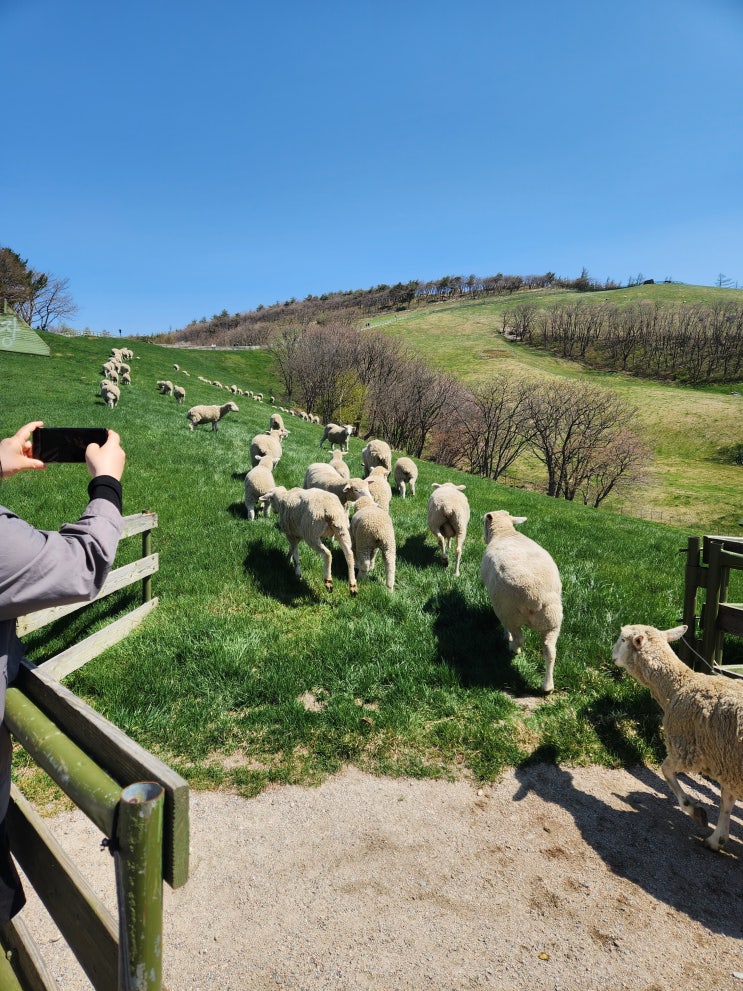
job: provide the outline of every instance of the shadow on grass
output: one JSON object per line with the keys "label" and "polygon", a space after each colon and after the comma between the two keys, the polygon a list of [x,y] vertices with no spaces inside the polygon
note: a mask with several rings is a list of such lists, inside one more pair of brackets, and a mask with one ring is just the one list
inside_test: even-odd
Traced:
{"label": "shadow on grass", "polygon": [[437,563],[443,567],[441,556],[436,554],[437,548],[426,542],[425,535],[417,534],[407,538],[403,545],[397,547],[397,559],[421,568],[430,567]]}
{"label": "shadow on grass", "polygon": [[349,595],[348,574],[345,559],[340,549],[333,551],[332,561],[333,593],[328,593],[323,584],[323,566],[309,570],[307,556],[312,554],[320,563],[320,558],[304,544],[300,544],[300,559],[302,563],[303,577],[297,578],[294,571],[294,565],[289,555],[288,544],[285,551],[259,541],[250,545],[243,563],[244,571],[249,574],[264,595],[290,606],[326,599],[330,595]]}
{"label": "shadow on grass", "polygon": [[[635,790],[611,793],[622,807],[615,808],[599,797],[577,787],[572,772],[556,765],[556,751],[552,745],[539,747],[514,772],[520,786],[513,799],[520,802],[533,793],[545,802],[561,807],[571,816],[583,839],[605,863],[612,874],[625,878],[660,902],[697,921],[713,932],[736,938],[743,936],[743,889],[738,885],[730,886],[731,870],[738,871],[742,857],[743,826],[738,815],[731,822],[730,855],[713,853],[702,846],[700,840],[710,833],[710,828],[701,828],[681,810],[660,775],[652,769],[637,765],[629,772],[642,787]],[[703,791],[717,805],[717,792],[696,781],[685,783]],[[710,819],[716,819],[716,808],[711,808]]]}
{"label": "shadow on grass", "polygon": [[247,473],[246,471],[240,471],[238,472],[232,472],[231,477],[233,481],[239,481],[244,482],[246,477]]}
{"label": "shadow on grass", "polygon": [[457,671],[463,687],[492,687],[516,696],[534,694],[534,690],[514,666],[498,622],[490,608],[471,605],[457,588],[434,596],[425,603],[424,611],[434,615],[433,630],[438,642],[438,656]]}
{"label": "shadow on grass", "polygon": [[[622,705],[621,722],[627,721],[639,731],[639,740],[631,738],[618,719],[617,700],[609,694],[596,699],[584,708],[585,715],[590,722],[606,751],[618,762],[627,767],[644,763],[647,749],[656,745],[660,737],[660,713],[652,702],[654,708],[650,709],[645,697],[639,695],[634,705],[623,699]],[[655,755],[661,760],[663,755],[660,751]]]}

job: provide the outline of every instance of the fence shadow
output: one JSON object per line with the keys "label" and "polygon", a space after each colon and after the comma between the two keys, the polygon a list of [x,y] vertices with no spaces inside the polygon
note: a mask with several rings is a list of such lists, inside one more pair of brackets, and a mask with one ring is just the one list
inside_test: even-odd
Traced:
{"label": "fence shadow", "polygon": [[[712,932],[736,938],[743,936],[743,888],[738,882],[743,854],[743,826],[738,814],[731,822],[731,837],[728,853],[716,854],[702,846],[701,840],[711,832],[711,827],[703,829],[683,813],[659,773],[643,766],[632,768],[629,772],[642,787],[624,794],[611,793],[623,806],[618,809],[577,787],[572,772],[555,764],[555,750],[550,746],[542,746],[514,772],[520,785],[513,801],[521,801],[532,792],[544,801],[562,807],[572,818],[582,837],[614,874],[626,879],[659,901],[703,925]],[[716,821],[717,792],[701,783],[702,795],[714,801],[715,807],[709,810],[711,820]],[[699,782],[683,779],[691,791],[698,790]]]}

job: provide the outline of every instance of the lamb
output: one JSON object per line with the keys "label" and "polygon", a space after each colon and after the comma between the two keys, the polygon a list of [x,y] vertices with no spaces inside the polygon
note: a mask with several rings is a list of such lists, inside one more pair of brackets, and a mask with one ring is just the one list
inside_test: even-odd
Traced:
{"label": "lamb", "polygon": [[248,519],[254,520],[256,504],[264,509],[266,517],[270,514],[271,505],[267,502],[260,503],[260,497],[272,491],[276,488],[272,472],[273,466],[273,459],[271,453],[257,459],[257,464],[248,472],[245,479],[244,498]]}
{"label": "lamb", "polygon": [[296,577],[302,578],[298,547],[302,539],[324,558],[324,585],[329,592],[333,590],[331,550],[321,542],[326,537],[334,537],[340,544],[347,564],[350,593],[354,597],[357,593],[354,561],[347,515],[337,495],[320,489],[287,488],[279,486],[261,497],[261,501],[270,505],[278,513],[279,525],[290,545],[290,555],[294,562]]}
{"label": "lamb", "polygon": [[267,454],[272,454],[274,467],[278,464],[283,452],[281,441],[289,435],[289,431],[284,428],[279,428],[275,430],[270,430],[264,433],[258,434],[252,439],[250,447],[250,456],[252,461]]}
{"label": "lamb", "polygon": [[131,385],[131,376],[129,372],[124,372],[121,377],[121,385]]}
{"label": "lamb", "polygon": [[406,486],[409,485],[411,496],[415,497],[415,487],[418,475],[418,469],[415,463],[409,457],[399,457],[395,463],[393,472],[396,485],[403,499],[406,498]]}
{"label": "lamb", "polygon": [[362,580],[374,567],[378,551],[381,550],[385,568],[385,583],[390,592],[394,591],[396,560],[396,547],[394,529],[390,515],[375,503],[372,497],[363,496],[356,501],[354,514],[350,523],[352,546],[356,563],[357,579]]}
{"label": "lamb", "polygon": [[437,539],[442,552],[444,565],[447,566],[449,561],[448,552],[451,540],[456,537],[456,547],[454,576],[459,577],[462,551],[470,515],[470,508],[467,498],[463,493],[466,486],[447,482],[445,483],[432,483],[434,491],[429,498],[427,509],[428,526]]}
{"label": "lamb", "polygon": [[696,773],[708,776],[720,784],[720,809],[716,828],[702,843],[711,850],[720,851],[729,838],[730,818],[735,801],[743,795],[743,684],[732,679],[695,672],[680,660],[669,645],[683,636],[688,627],[682,626],[664,631],[646,625],[628,625],[621,628],[620,636],[613,647],[612,658],[617,665],[624,668],[642,685],[648,688],[663,711],[663,730],[667,751],[661,770],[683,811],[703,826],[707,826],[707,814],[702,805],[692,800],[682,788],[677,778],[677,773]]}
{"label": "lamb", "polygon": [[392,495],[392,491],[387,479],[390,470],[381,465],[376,465],[366,477],[370,492],[376,504],[385,511],[389,510]]}
{"label": "lamb", "polygon": [[120,390],[118,386],[112,382],[104,378],[100,385],[100,393],[106,404],[109,408],[113,408],[117,405],[120,398]]}
{"label": "lamb", "polygon": [[377,439],[373,439],[362,449],[362,460],[364,468],[364,476],[368,475],[372,468],[378,465],[382,465],[390,471],[392,466],[392,456],[390,447],[385,441]]}
{"label": "lamb", "polygon": [[344,456],[344,452],[339,449],[333,449],[329,464],[340,476],[346,479],[350,479],[350,470],[343,460]]}
{"label": "lamb", "polygon": [[319,488],[334,493],[345,507],[348,502],[352,502],[364,495],[371,495],[370,490],[365,480],[358,478],[345,479],[330,465],[326,463],[313,463],[308,466],[303,483],[303,489]]}
{"label": "lamb", "polygon": [[515,529],[515,525],[526,521],[526,517],[515,517],[505,510],[488,512],[484,518],[484,539],[487,545],[483,555],[480,572],[494,611],[503,628],[511,653],[519,653],[523,642],[522,626],[536,631],[541,635],[545,668],[542,690],[546,694],[555,690],[553,677],[557,642],[563,617],[561,580],[557,566],[548,552],[536,542]]}
{"label": "lamb", "polygon": [[183,402],[185,398],[186,394],[185,388],[180,386],[174,386],[173,393],[174,398],[179,404]]}
{"label": "lamb", "polygon": [[172,395],[174,386],[172,382],[168,380],[160,380],[156,382],[158,390],[163,394],[166,395]]}
{"label": "lamb", "polygon": [[276,429],[285,429],[283,418],[280,413],[276,412],[271,414],[269,422],[269,429],[273,430]]}
{"label": "lamb", "polygon": [[199,405],[192,407],[188,410],[186,415],[189,422],[189,429],[193,430],[196,425],[203,423],[211,423],[213,432],[218,429],[218,421],[230,412],[239,412],[239,408],[234,402],[230,401],[221,406],[217,405]]}
{"label": "lamb", "polygon": [[322,447],[326,439],[330,442],[330,447],[331,451],[337,444],[343,451],[348,452],[348,441],[354,430],[353,425],[347,424],[342,426],[331,422],[325,425],[323,435],[320,442],[320,447]]}

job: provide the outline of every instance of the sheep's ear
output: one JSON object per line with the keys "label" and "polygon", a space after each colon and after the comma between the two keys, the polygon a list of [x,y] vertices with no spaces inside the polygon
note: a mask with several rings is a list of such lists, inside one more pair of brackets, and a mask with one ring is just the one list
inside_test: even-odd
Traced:
{"label": "sheep's ear", "polygon": [[436,488],[440,487],[440,484],[442,483],[438,483],[434,482],[433,484],[432,482],[432,488],[436,489]]}
{"label": "sheep's ear", "polygon": [[687,630],[686,624],[678,627],[664,631],[663,630],[663,635],[668,642],[673,642],[682,638]]}
{"label": "sheep's ear", "polygon": [[527,517],[521,516],[517,517],[515,516],[511,516],[511,520],[514,525],[519,525],[524,523],[527,521]]}
{"label": "sheep's ear", "polygon": [[466,489],[466,485],[462,484],[459,485],[455,487],[460,491],[464,491]]}
{"label": "sheep's ear", "polygon": [[632,638],[632,643],[634,648],[639,651],[642,647],[646,640],[646,634],[641,632],[635,634]]}

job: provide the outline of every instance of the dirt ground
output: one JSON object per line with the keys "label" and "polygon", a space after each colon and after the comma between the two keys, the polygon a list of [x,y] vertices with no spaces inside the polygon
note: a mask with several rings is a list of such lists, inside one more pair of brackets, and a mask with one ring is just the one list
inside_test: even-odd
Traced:
{"label": "dirt ground", "polygon": [[[464,991],[483,989],[603,991],[665,989],[743,991],[743,823],[737,806],[728,852],[714,855],[700,844],[701,829],[681,811],[654,770],[614,771],[536,765],[507,773],[498,783],[479,789],[472,784],[374,778],[350,768],[316,788],[280,787],[249,800],[226,794],[191,794],[191,870],[189,882],[175,892],[165,887],[163,977],[170,991],[284,991],[366,991]],[[96,828],[75,811],[50,821],[73,861],[84,868],[95,891],[114,909],[113,863]],[[73,991],[90,987],[32,893],[23,918],[34,933],[58,987]],[[701,779],[689,783],[716,822],[717,789]]]}

